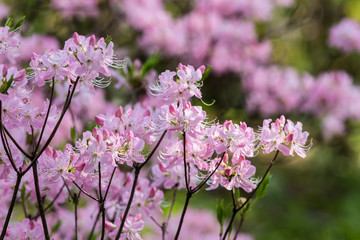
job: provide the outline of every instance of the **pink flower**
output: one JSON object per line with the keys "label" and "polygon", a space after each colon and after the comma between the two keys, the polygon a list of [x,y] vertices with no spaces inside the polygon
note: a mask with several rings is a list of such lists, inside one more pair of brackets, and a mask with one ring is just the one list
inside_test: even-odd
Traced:
{"label": "pink flower", "polygon": [[65,18],[69,18],[74,16],[81,17],[95,17],[98,13],[98,0],[62,0],[60,1],[52,0],[52,4],[54,8],[60,10],[62,14]]}
{"label": "pink flower", "polygon": [[23,223],[17,222],[15,222],[13,227],[10,226],[7,231],[5,238],[7,240],[40,240],[45,239],[41,223],[36,222],[33,220],[29,220],[28,218],[24,218],[22,222]]}
{"label": "pink flower", "polygon": [[10,29],[10,27],[6,26],[4,27],[0,27],[0,54],[2,54],[6,53],[9,49],[14,48],[18,48],[20,43],[18,37],[19,39],[19,35],[17,32],[13,31],[9,31]]}
{"label": "pink flower", "polygon": [[[124,233],[121,235],[120,239],[125,240],[140,240],[142,239],[139,233],[138,232],[142,230],[144,227],[144,221],[142,220],[142,216],[143,215],[139,214],[135,216],[127,216],[124,226],[124,230],[123,228]],[[117,233],[117,229],[114,229],[116,230],[112,232],[107,235],[111,238],[115,238],[115,237]],[[115,225],[120,226],[121,221],[120,217],[115,220]]]}
{"label": "pink flower", "polygon": [[[224,187],[228,190],[232,190],[234,188],[243,188],[246,192],[250,192],[256,188],[256,182],[254,179],[254,177],[256,170],[255,166],[251,165],[251,162],[245,159],[243,155],[234,154],[230,162],[226,160],[228,155],[226,154],[225,158],[218,169],[215,173],[211,182],[210,187],[207,188],[207,190],[216,189],[219,184]],[[211,162],[210,171],[214,169],[219,160]]]}
{"label": "pink flower", "polygon": [[335,47],[339,48],[348,53],[352,51],[355,51],[360,52],[360,25],[356,20],[348,18],[344,18],[337,24],[333,26],[330,30],[330,34],[329,45]]}
{"label": "pink flower", "polygon": [[275,121],[276,122],[271,123],[271,119],[264,120],[263,126],[261,129],[261,137],[260,144],[263,149],[263,153],[267,154],[273,151],[278,150],[286,156],[290,155],[294,156],[295,151],[300,157],[305,158],[306,156],[306,152],[311,148],[311,144],[307,146],[305,145],[307,141],[309,134],[308,132],[302,132],[302,123],[298,122],[295,126],[291,120],[287,120],[287,122],[285,125],[285,117],[281,116],[280,118]]}

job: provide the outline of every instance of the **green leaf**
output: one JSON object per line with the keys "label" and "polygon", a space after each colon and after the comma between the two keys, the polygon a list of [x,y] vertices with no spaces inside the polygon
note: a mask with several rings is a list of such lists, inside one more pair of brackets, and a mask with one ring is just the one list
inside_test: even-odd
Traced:
{"label": "green leaf", "polygon": [[217,203],[216,207],[217,213],[217,219],[221,226],[221,227],[223,226],[224,218],[225,218],[224,215],[224,201],[222,198],[221,200],[217,199]]}
{"label": "green leaf", "polygon": [[12,18],[8,18],[5,24],[5,26],[11,27],[13,19]]}
{"label": "green leaf", "polygon": [[143,65],[142,69],[141,70],[141,77],[144,77],[146,73],[147,73],[152,69],[159,63],[161,58],[160,55],[151,55]]}
{"label": "green leaf", "polygon": [[60,221],[59,219],[56,224],[51,228],[51,234],[56,233],[59,229],[62,223],[61,219]]}
{"label": "green leaf", "polygon": [[92,240],[96,240],[96,236],[95,235],[91,235],[93,236],[89,239]]}
{"label": "green leaf", "polygon": [[212,66],[210,65],[208,65],[205,70],[203,74],[202,75],[202,79],[198,82],[203,82],[209,75],[212,68]]}
{"label": "green leaf", "polygon": [[217,219],[220,225],[220,236],[222,236],[223,232],[223,226],[225,218],[225,216],[224,201],[222,198],[221,200],[217,199],[217,203],[216,207],[217,213]]}
{"label": "green leaf", "polygon": [[24,15],[11,29],[11,31],[17,31],[23,24],[25,17]]}
{"label": "green leaf", "polygon": [[26,194],[25,184],[23,184],[21,190],[21,198],[22,202],[25,202],[26,200],[25,192]]}
{"label": "green leaf", "polygon": [[128,69],[128,72],[130,77],[132,78],[134,75],[134,68],[133,64],[129,64],[127,65]]}
{"label": "green leaf", "polygon": [[254,203],[253,199],[250,199],[246,204],[241,211],[241,214],[245,216],[251,209]]}
{"label": "green leaf", "polygon": [[268,174],[264,179],[263,181],[257,190],[255,200],[254,204],[255,203],[265,196],[266,193],[268,189],[269,184],[270,174]]}
{"label": "green leaf", "polygon": [[13,80],[13,76],[11,76],[11,77],[8,81],[3,84],[0,90],[1,93],[3,94],[7,94],[8,89],[10,88],[14,79]]}
{"label": "green leaf", "polygon": [[71,129],[71,137],[74,143],[76,142],[76,134],[75,127],[74,125]]}
{"label": "green leaf", "polygon": [[25,200],[28,200],[30,196],[32,191],[29,191],[25,198]]}
{"label": "green leaf", "polygon": [[235,188],[235,192],[234,197],[236,201],[240,198],[240,190]]}
{"label": "green leaf", "polygon": [[107,45],[112,41],[112,37],[109,35],[108,34],[105,40],[105,42]]}

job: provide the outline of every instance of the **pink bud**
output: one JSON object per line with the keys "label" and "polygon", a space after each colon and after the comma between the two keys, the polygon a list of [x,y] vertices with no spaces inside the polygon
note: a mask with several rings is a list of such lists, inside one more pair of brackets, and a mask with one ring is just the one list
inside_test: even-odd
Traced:
{"label": "pink bud", "polygon": [[228,168],[224,170],[225,175],[230,176],[232,172],[233,171],[229,168]]}
{"label": "pink bud", "polygon": [[247,126],[245,122],[243,122],[242,124],[241,122],[240,128],[244,130],[244,132],[247,128]]}
{"label": "pink bud", "polygon": [[178,66],[179,71],[180,70],[184,70],[185,72],[186,68],[182,63],[179,63]]}
{"label": "pink bud", "polygon": [[144,117],[149,116],[150,116],[150,112],[151,113],[149,109],[147,109],[144,114]]}
{"label": "pink bud", "polygon": [[60,155],[56,149],[53,153],[53,158],[56,159],[59,155],[60,157]]}
{"label": "pink bud", "polygon": [[8,69],[7,65],[3,65],[2,73],[3,77],[6,77]]}
{"label": "pink bud", "polygon": [[199,68],[202,74],[204,73],[206,69],[204,65],[200,66]]}
{"label": "pink bud", "polygon": [[283,126],[285,123],[285,119],[284,115],[281,115],[280,118],[280,120]]}
{"label": "pink bud", "polygon": [[160,171],[165,172],[166,172],[165,166],[164,166],[162,162],[159,162],[159,167]]}
{"label": "pink bud", "polygon": [[140,69],[142,65],[141,61],[139,59],[135,59],[133,64],[136,69]]}
{"label": "pink bud", "polygon": [[228,162],[229,157],[227,153],[225,153],[223,159],[224,164],[225,163],[229,163]]}
{"label": "pink bud", "polygon": [[98,130],[95,126],[92,131],[92,135],[95,137],[99,136],[98,135]]}
{"label": "pink bud", "polygon": [[276,119],[275,123],[277,127],[281,128],[282,127],[285,125],[285,119],[284,115],[281,115],[279,119]]}
{"label": "pink bud", "polygon": [[105,121],[106,120],[98,116],[95,116],[95,121],[98,125],[103,126]]}
{"label": "pink bud", "polygon": [[294,134],[292,133],[288,135],[285,140],[289,142],[293,142],[292,141],[294,138]]}
{"label": "pink bud", "polygon": [[74,32],[73,37],[72,35],[73,40],[76,45],[80,45],[80,40],[79,36],[77,32]]}
{"label": "pink bud", "polygon": [[84,167],[85,167],[85,163],[83,163],[75,167],[77,171],[81,171],[79,172],[83,171]]}
{"label": "pink bud", "polygon": [[30,230],[33,230],[35,226],[35,225],[33,220],[30,220],[29,222],[29,226]]}
{"label": "pink bud", "polygon": [[185,109],[190,109],[192,106],[190,102],[187,102],[184,108]]}
{"label": "pink bud", "polygon": [[98,135],[96,137],[97,142],[100,143],[101,141],[101,137],[102,136]]}
{"label": "pink bud", "polygon": [[23,70],[22,70],[18,72],[14,75],[14,81],[20,81],[24,80],[25,76],[26,76],[26,72],[24,68]]}
{"label": "pink bud", "polygon": [[171,114],[175,116],[176,115],[176,111],[173,105],[170,105],[169,108],[170,115]]}
{"label": "pink bud", "polygon": [[156,191],[156,187],[154,186],[152,186],[148,197],[151,198],[153,198],[155,195]]}
{"label": "pink bud", "polygon": [[109,221],[106,220],[105,223],[105,229],[109,230],[110,231],[114,230],[117,226],[113,223]]}
{"label": "pink bud", "polygon": [[91,35],[89,42],[90,47],[91,46],[95,46],[96,42],[96,40],[95,35]]}
{"label": "pink bud", "polygon": [[115,112],[115,116],[119,118],[121,118],[123,114],[123,109],[121,105]]}
{"label": "pink bud", "polygon": [[230,120],[231,121],[226,120],[224,123],[224,127],[228,130],[229,130],[230,126],[233,125],[232,121]]}
{"label": "pink bud", "polygon": [[49,145],[45,150],[45,152],[47,156],[51,156],[53,152],[51,147]]}
{"label": "pink bud", "polygon": [[134,221],[138,221],[142,219],[142,215],[141,214],[137,214],[134,219],[136,220]]}
{"label": "pink bud", "polygon": [[108,139],[110,134],[109,133],[106,129],[103,129],[103,140],[104,140]]}

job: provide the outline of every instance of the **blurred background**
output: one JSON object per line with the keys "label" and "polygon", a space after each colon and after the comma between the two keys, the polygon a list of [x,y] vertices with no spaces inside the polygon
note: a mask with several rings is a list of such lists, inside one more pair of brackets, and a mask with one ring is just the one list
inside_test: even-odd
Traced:
{"label": "blurred background", "polygon": [[[1,61],[11,64],[20,61],[27,67],[32,52],[42,53],[46,49],[62,47],[65,40],[71,37],[74,32],[84,35],[94,34],[98,37],[111,36],[117,50],[117,57],[128,59],[129,68],[114,75],[112,84],[106,90],[106,100],[116,105],[133,103],[142,98],[149,82],[154,81],[157,75],[167,69],[174,70],[179,62],[196,66],[213,65],[212,71],[202,87],[204,103],[214,103],[210,108],[197,101],[209,114],[209,119],[243,121],[257,130],[264,118],[275,118],[282,114],[294,121],[301,121],[312,139],[313,145],[305,160],[298,157],[279,158],[272,172],[268,193],[252,210],[245,220],[242,230],[258,239],[360,239],[360,87],[360,1],[354,0],[152,0],[0,0],[0,16],[3,25],[9,16],[17,20],[26,15],[21,32],[23,40],[17,60],[2,56]],[[216,213],[216,199],[224,198],[230,213],[231,199],[227,190],[208,192],[204,190],[192,199],[191,208],[206,208]],[[260,152],[254,161],[260,177],[265,170],[270,159],[264,158]],[[181,211],[184,199],[178,195],[175,211]]]}

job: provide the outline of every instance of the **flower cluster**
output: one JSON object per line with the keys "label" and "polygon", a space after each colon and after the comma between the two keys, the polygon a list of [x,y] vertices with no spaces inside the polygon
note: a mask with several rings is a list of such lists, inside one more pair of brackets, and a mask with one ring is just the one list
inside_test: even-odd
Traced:
{"label": "flower cluster", "polygon": [[64,0],[61,1],[51,0],[53,8],[60,11],[62,15],[66,18],[75,17],[94,17],[99,14],[98,13],[98,0]]}
{"label": "flower cluster", "polygon": [[[256,190],[258,182],[255,176],[256,170],[249,159],[255,156],[259,144],[265,154],[277,149],[287,156],[295,153],[305,158],[308,133],[302,131],[301,123],[294,124],[283,117],[270,124],[271,120],[265,120],[260,134],[256,132],[244,122],[236,123],[227,120],[222,124],[208,119],[207,114],[201,106],[194,106],[190,101],[192,97],[203,98],[200,90],[207,70],[203,65],[197,69],[190,65],[179,64],[176,72],[167,70],[159,75],[155,82],[150,83],[149,96],[138,103],[116,108],[108,107],[107,111],[95,116],[91,131],[84,131],[78,140],[72,129],[73,144],[67,143],[62,151],[49,145],[72,100],[77,99],[88,99],[81,87],[74,98],[77,83],[94,91],[94,86],[107,86],[102,77],[111,76],[110,67],[118,67],[123,63],[114,58],[112,42],[102,39],[96,41],[95,36],[86,37],[75,34],[65,44],[64,49],[47,49],[44,54],[33,54],[30,64],[33,72],[27,79],[26,71],[0,64],[1,115],[2,119],[0,154],[0,181],[4,184],[2,202],[16,201],[16,190],[11,201],[9,189],[16,179],[15,190],[21,188],[21,199],[25,217],[22,223],[17,222],[8,227],[9,221],[5,221],[4,229],[5,239],[47,239],[45,211],[51,207],[53,211],[47,214],[51,226],[57,229],[54,235],[60,239],[83,238],[100,232],[105,237],[119,239],[140,239],[147,218],[153,219],[163,212],[161,208],[165,198],[161,189],[176,189],[199,190],[206,182],[211,190],[221,186],[228,190],[241,189],[249,193]],[[31,88],[46,86],[48,82],[52,96],[43,103],[43,110],[33,103],[44,97]],[[49,205],[47,209],[31,214],[27,213],[27,205],[34,205],[40,201]],[[70,220],[71,212],[64,202],[69,198],[74,203],[76,220]],[[88,204],[84,209],[78,210],[79,198],[85,198]],[[91,219],[94,223],[91,231],[84,219]],[[9,144],[7,128],[11,130],[14,136]],[[31,167],[34,169],[33,176],[22,171]],[[29,145],[30,154],[24,154],[28,148],[22,150],[21,145]],[[84,114],[76,108],[72,113],[78,116]],[[102,226],[96,226],[100,215],[102,215]],[[59,225],[58,216],[68,220]],[[6,217],[6,212],[0,212],[0,220]],[[54,91],[61,96],[53,100]],[[60,114],[57,110],[59,105],[64,105]],[[41,214],[42,225],[36,219]],[[31,139],[24,134],[20,130],[25,130]],[[142,169],[145,164],[150,165],[148,169]],[[77,226],[82,226],[82,230],[77,231]],[[98,213],[94,212],[98,204]]]}
{"label": "flower cluster", "polygon": [[355,120],[360,119],[358,103],[360,100],[359,95],[360,87],[353,84],[353,80],[346,72],[340,71],[325,72],[316,77],[306,73],[300,75],[297,71],[292,68],[281,68],[274,66],[268,68],[260,67],[257,70],[246,75],[243,83],[244,89],[248,92],[247,97],[247,107],[250,112],[259,111],[262,115],[267,116],[275,113],[300,111],[307,114],[311,114],[322,119],[323,136],[328,140],[333,136],[345,133],[345,121],[350,119]]}
{"label": "flower cluster", "polygon": [[359,39],[360,35],[360,26],[358,22],[356,20],[348,18],[344,18],[337,24],[333,26],[330,30],[330,34],[329,45],[333,47],[339,48],[345,52],[348,53],[353,51],[360,52],[360,43]]}
{"label": "flower cluster", "polygon": [[87,38],[74,33],[73,37],[66,41],[63,49],[59,50],[47,50],[44,55],[33,54],[30,64],[33,71],[33,82],[38,84],[38,86],[43,86],[46,80],[53,79],[61,81],[61,82],[66,81],[70,84],[73,84],[78,78],[82,85],[93,90],[94,86],[103,87],[107,87],[110,82],[103,77],[110,77],[111,75],[109,66],[117,68],[122,67],[124,62],[116,59],[114,55],[113,46],[113,42],[107,42],[104,38],[100,38],[97,42],[94,35]]}
{"label": "flower cluster", "polygon": [[137,30],[142,32],[142,36],[139,40],[139,44],[148,52],[160,51],[169,56],[180,56],[187,61],[199,64],[203,62],[208,62],[213,65],[216,72],[221,73],[228,71],[233,71],[237,72],[249,68],[253,67],[258,63],[263,63],[268,61],[271,53],[271,47],[270,42],[266,40],[262,41],[258,40],[253,19],[264,20],[269,20],[275,7],[279,6],[290,7],[294,1],[290,0],[277,1],[271,0],[247,0],[243,1],[229,0],[224,1],[212,0],[201,0],[195,1],[194,6],[189,13],[177,18],[173,18],[170,13],[165,10],[163,1],[159,0],[144,1],[140,0],[124,0],[116,3],[118,7],[126,16],[128,24]]}
{"label": "flower cluster", "polygon": [[13,48],[18,48],[20,44],[18,31],[17,32],[13,30],[8,26],[4,26],[6,27],[0,27],[0,55],[5,53],[9,50]]}

